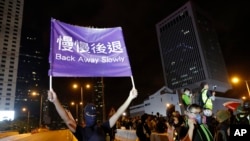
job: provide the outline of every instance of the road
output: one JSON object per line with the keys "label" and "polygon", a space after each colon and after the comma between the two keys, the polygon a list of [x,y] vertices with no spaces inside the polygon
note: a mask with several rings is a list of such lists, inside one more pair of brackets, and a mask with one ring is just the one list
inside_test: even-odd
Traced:
{"label": "road", "polygon": [[77,141],[69,130],[57,130],[53,131],[50,131],[44,132],[33,134],[27,133],[29,134],[20,134],[7,137],[0,139],[0,141]]}

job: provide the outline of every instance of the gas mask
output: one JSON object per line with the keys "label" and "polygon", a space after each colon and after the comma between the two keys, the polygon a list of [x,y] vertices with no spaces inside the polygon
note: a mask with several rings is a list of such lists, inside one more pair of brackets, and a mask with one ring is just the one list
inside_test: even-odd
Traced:
{"label": "gas mask", "polygon": [[199,114],[198,113],[195,117],[196,122],[199,124],[203,123],[202,122],[202,116]]}

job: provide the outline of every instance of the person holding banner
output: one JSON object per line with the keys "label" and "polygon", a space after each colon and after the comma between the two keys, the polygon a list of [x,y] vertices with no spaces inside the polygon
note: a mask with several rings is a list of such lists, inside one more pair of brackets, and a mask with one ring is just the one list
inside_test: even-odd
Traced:
{"label": "person holding banner", "polygon": [[136,98],[138,94],[137,90],[133,87],[130,92],[128,97],[126,100],[112,116],[105,122],[99,125],[97,124],[96,117],[97,111],[96,113],[96,108],[94,104],[87,104],[84,109],[84,113],[85,121],[86,125],[83,127],[77,124],[73,117],[72,116],[68,111],[64,109],[59,100],[57,97],[57,95],[52,89],[48,91],[48,100],[54,104],[57,111],[60,116],[64,121],[67,126],[78,140],[79,141],[105,141],[106,135],[111,129],[115,124],[124,111],[127,109],[132,100]]}

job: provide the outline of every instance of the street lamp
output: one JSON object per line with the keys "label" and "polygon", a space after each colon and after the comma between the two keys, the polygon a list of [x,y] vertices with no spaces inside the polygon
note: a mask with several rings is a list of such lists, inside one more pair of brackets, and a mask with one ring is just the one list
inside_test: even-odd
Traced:
{"label": "street lamp", "polygon": [[[85,104],[84,100],[82,99],[84,99],[83,96],[83,87],[84,86],[80,85],[80,89],[81,99],[80,104],[81,102],[81,111],[80,116],[79,123],[81,123],[83,118],[83,108]],[[86,84],[85,87],[87,89],[89,89],[91,87],[90,84]],[[76,89],[78,88],[78,84],[73,84],[73,88]]]}
{"label": "street lamp", "polygon": [[[244,80],[244,81],[246,85],[247,91],[249,95],[250,98],[250,91],[248,81],[250,80]],[[231,81],[234,83],[239,83],[241,80],[237,77],[233,77]]]}
{"label": "street lamp", "polygon": [[71,102],[71,105],[74,106],[75,104],[76,110],[75,108],[76,118],[76,122],[78,122],[78,119],[81,123],[82,120],[81,119],[79,120],[79,115],[78,117],[79,113],[78,114],[79,109],[78,111],[79,104],[82,105],[82,102],[78,103],[80,104],[73,102]]}
{"label": "street lamp", "polygon": [[[81,102],[84,103],[83,100],[83,88],[84,87],[80,86],[80,90],[81,98]],[[78,84],[73,84],[73,88],[76,89],[78,88]],[[91,85],[87,84],[85,85],[86,89],[89,89],[91,87],[89,86]]]}
{"label": "street lamp", "polygon": [[39,96],[40,95],[40,110],[39,123],[39,127],[42,127],[42,111],[43,99],[43,95],[42,95],[36,92],[32,92],[32,96]]}
{"label": "street lamp", "polygon": [[30,124],[29,126],[30,120],[30,111],[26,108],[22,108],[22,111],[25,112],[27,111],[27,130],[29,130],[29,128]]}

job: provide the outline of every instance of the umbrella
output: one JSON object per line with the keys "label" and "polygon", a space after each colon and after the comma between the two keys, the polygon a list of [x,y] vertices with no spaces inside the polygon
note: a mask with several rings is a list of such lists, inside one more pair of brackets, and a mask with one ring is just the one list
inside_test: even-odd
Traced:
{"label": "umbrella", "polygon": [[227,108],[234,110],[236,110],[239,105],[241,105],[241,103],[236,101],[229,101],[224,103],[223,102],[223,106],[225,106]]}

